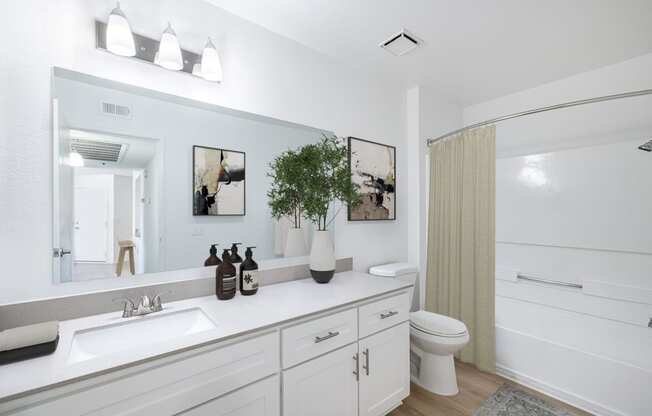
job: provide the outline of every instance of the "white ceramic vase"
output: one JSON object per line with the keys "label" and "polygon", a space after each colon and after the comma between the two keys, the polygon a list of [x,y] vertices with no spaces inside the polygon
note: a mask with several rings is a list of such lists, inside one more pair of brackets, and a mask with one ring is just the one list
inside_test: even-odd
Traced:
{"label": "white ceramic vase", "polygon": [[284,257],[289,257],[306,256],[308,252],[305,236],[303,228],[296,228],[292,227],[288,229],[286,240],[284,253]]}
{"label": "white ceramic vase", "polygon": [[335,272],[336,263],[333,244],[328,231],[315,231],[313,238],[310,256],[310,268],[311,274],[314,280],[319,283],[328,283],[332,278]]}

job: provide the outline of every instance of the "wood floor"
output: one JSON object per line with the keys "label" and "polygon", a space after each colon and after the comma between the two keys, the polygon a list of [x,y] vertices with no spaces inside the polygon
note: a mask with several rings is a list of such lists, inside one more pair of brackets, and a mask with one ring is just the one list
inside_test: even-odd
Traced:
{"label": "wood floor", "polygon": [[560,408],[578,416],[591,416],[591,414],[577,409],[537,392],[512,382],[499,376],[479,371],[467,364],[456,362],[456,366],[460,393],[453,397],[439,396],[431,393],[413,384],[410,396],[404,400],[404,404],[392,412],[389,416],[472,416],[485,400],[493,394],[502,384],[510,384],[544,399]]}

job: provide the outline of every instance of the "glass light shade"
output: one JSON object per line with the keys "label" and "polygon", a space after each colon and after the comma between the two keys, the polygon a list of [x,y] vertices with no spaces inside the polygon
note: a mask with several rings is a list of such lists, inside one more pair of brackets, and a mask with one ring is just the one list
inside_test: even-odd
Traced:
{"label": "glass light shade", "polygon": [[222,82],[222,68],[219,53],[209,37],[202,54],[201,63],[201,76],[205,79],[211,81],[218,82]]}
{"label": "glass light shade", "polygon": [[120,3],[118,2],[116,6],[110,14],[109,17],[106,32],[106,40],[107,50],[118,55],[132,57],[136,55],[135,45],[133,35],[129,24],[125,15],[120,8]]}
{"label": "glass light shade", "polygon": [[75,151],[71,151],[68,156],[68,162],[69,166],[74,167],[82,167],[84,166],[84,162],[83,158],[80,153],[79,153]]}
{"label": "glass light shade", "polygon": [[201,63],[195,63],[193,66],[192,75],[200,77],[202,76]]}
{"label": "glass light shade", "polygon": [[158,56],[158,65],[171,70],[181,70],[183,67],[183,61],[180,46],[176,34],[172,28],[170,22],[162,35],[159,47]]}

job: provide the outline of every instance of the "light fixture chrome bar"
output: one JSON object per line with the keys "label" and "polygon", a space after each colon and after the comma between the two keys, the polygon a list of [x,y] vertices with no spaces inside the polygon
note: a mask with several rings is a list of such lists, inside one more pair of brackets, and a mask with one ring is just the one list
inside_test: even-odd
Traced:
{"label": "light fixture chrome bar", "polygon": [[580,289],[584,288],[582,284],[572,283],[553,280],[541,278],[539,277],[521,274],[517,274],[517,278],[523,280],[554,285],[575,288]]}
{"label": "light fixture chrome bar", "polygon": [[524,116],[550,111],[589,104],[603,102],[625,98],[629,98],[652,94],[652,89],[641,90],[586,99],[567,102],[559,104],[528,110],[499,117],[472,124],[459,129],[454,130],[438,137],[426,140],[428,146],[462,132],[472,129]]}
{"label": "light fixture chrome bar", "polygon": [[[159,48],[159,41],[134,33],[133,34],[135,44],[136,54],[134,57],[129,57],[126,59],[135,59],[154,64],[155,55]],[[181,48],[183,63],[183,68],[176,72],[183,72],[193,75],[193,65],[201,61],[201,55]],[[106,35],[106,23],[96,20],[95,25],[96,48],[102,50],[107,50]]]}

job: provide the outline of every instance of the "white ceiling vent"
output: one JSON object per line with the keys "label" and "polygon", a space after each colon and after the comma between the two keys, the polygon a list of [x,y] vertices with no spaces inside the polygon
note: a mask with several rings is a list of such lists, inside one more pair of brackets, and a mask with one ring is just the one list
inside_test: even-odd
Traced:
{"label": "white ceiling vent", "polygon": [[118,117],[127,119],[131,118],[131,110],[129,107],[113,103],[105,102],[101,102],[101,110],[103,114],[115,117]]}
{"label": "white ceiling vent", "polygon": [[396,56],[401,56],[415,49],[421,45],[421,41],[417,37],[410,33],[405,30],[403,30],[379,45],[379,46],[392,54]]}
{"label": "white ceiling vent", "polygon": [[127,144],[115,143],[81,139],[71,139],[71,150],[77,152],[86,160],[93,160],[97,161],[118,163],[123,158],[128,146]]}

